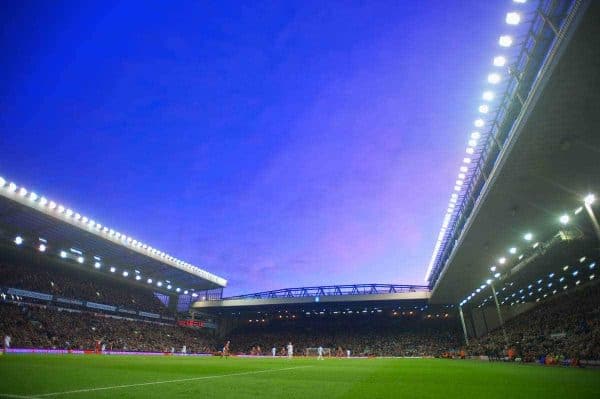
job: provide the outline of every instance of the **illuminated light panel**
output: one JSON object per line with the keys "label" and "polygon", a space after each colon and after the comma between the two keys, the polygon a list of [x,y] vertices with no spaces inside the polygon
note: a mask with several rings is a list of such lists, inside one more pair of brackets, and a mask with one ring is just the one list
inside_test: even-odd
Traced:
{"label": "illuminated light panel", "polygon": [[510,12],[506,14],[505,22],[510,25],[517,25],[520,23],[521,19],[521,15],[517,12]]}
{"label": "illuminated light panel", "polygon": [[490,73],[487,78],[487,81],[491,84],[497,84],[501,81],[501,77],[500,74],[496,73]]}
{"label": "illuminated light panel", "polygon": [[503,35],[499,37],[499,42],[498,42],[501,47],[509,47],[513,44],[513,40],[511,36],[507,35]]}
{"label": "illuminated light panel", "polygon": [[493,65],[497,67],[504,67],[506,63],[506,58],[503,56],[496,56],[493,61]]}

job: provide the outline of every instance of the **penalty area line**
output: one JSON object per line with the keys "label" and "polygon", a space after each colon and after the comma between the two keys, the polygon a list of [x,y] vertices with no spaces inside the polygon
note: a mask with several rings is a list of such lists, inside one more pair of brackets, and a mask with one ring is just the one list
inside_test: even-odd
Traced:
{"label": "penalty area line", "polygon": [[197,381],[201,380],[222,378],[229,377],[247,375],[285,371],[313,367],[310,365],[303,366],[289,367],[277,369],[260,370],[227,374],[202,376],[198,377],[185,378],[141,383],[128,384],[84,389],[38,394],[33,394],[26,396],[12,396],[16,398],[38,398],[72,394],[92,392],[105,390],[118,389],[154,385],[173,383],[182,382]]}

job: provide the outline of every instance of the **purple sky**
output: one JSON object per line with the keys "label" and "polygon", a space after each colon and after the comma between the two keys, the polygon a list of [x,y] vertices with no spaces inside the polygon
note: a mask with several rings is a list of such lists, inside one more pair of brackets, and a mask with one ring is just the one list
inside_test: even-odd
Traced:
{"label": "purple sky", "polygon": [[510,2],[506,1],[419,2],[321,2],[233,3],[205,6],[194,2],[173,10],[167,1],[152,7],[136,2],[59,3],[15,2],[2,13],[0,83],[0,175],[81,211],[97,220],[230,280],[226,295],[295,286],[343,283],[423,283],[423,279],[454,181],[489,68]]}

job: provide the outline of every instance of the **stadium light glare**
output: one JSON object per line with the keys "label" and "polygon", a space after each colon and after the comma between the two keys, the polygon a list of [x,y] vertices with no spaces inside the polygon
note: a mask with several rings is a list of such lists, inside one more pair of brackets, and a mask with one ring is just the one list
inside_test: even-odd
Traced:
{"label": "stadium light glare", "polygon": [[110,270],[111,273],[115,273],[116,272],[116,268],[113,266],[111,266],[109,270]]}
{"label": "stadium light glare", "polygon": [[65,214],[67,217],[71,217],[73,215],[73,211],[71,209],[67,209],[65,212]]}
{"label": "stadium light glare", "polygon": [[101,263],[97,261],[94,263],[94,267],[97,269],[99,269],[101,267]]}
{"label": "stadium light glare", "polygon": [[497,269],[498,268],[494,265],[495,266],[491,266],[490,269],[491,272],[495,272]]}
{"label": "stadium light glare", "polygon": [[471,136],[471,139],[475,140],[479,140],[481,136],[480,132],[476,131],[474,131],[473,133],[472,131],[470,138]]}
{"label": "stadium light glare", "polygon": [[17,245],[21,245],[24,241],[22,237],[20,236],[16,236],[14,240],[14,243]]}
{"label": "stadium light glare", "polygon": [[514,3],[522,4],[526,3],[527,0],[513,0]]}
{"label": "stadium light glare", "polygon": [[464,158],[463,159],[463,163],[467,164],[471,163],[471,158],[467,157],[466,157]]}
{"label": "stadium light glare", "polygon": [[516,247],[512,247],[509,249],[509,253],[514,254],[516,254],[517,250],[517,248]]}
{"label": "stadium light glare", "polygon": [[163,283],[160,281],[158,281],[156,285],[159,287],[162,287]]}
{"label": "stadium light glare", "polygon": [[485,91],[482,96],[483,100],[488,101],[492,101],[494,98],[495,97],[494,92],[490,91]]}
{"label": "stadium light glare", "polygon": [[153,280],[150,278],[148,278],[147,281],[148,284],[152,284]]}
{"label": "stadium light glare", "polygon": [[175,290],[178,294],[181,290],[178,286]]}
{"label": "stadium light glare", "polygon": [[48,202],[48,200],[46,198],[42,196],[39,200],[38,203],[41,206],[45,206]]}
{"label": "stadium light glare", "polygon": [[15,183],[11,182],[12,183],[9,183],[8,187],[8,191],[12,193],[14,193],[16,191],[17,187]]}
{"label": "stadium light glare", "polygon": [[469,169],[465,166],[462,166],[459,168],[460,172],[466,173],[468,170]]}
{"label": "stadium light glare", "polygon": [[194,298],[198,297],[198,294],[196,293],[192,293],[191,297],[192,296]]}
{"label": "stadium light glare", "polygon": [[122,276],[124,277],[128,277],[129,273],[129,272],[125,270],[125,271],[122,272]]}
{"label": "stadium light glare", "polygon": [[506,258],[504,257],[502,257],[498,259],[498,263],[500,263],[502,265],[506,263]]}
{"label": "stadium light glare", "polygon": [[529,232],[527,233],[523,236],[524,240],[529,241],[531,241],[533,237],[533,234]]}
{"label": "stadium light glare", "polygon": [[492,281],[492,279],[487,279],[486,282],[487,285],[491,285]]}
{"label": "stadium light glare", "polygon": [[47,247],[46,246],[45,244],[41,243],[38,248],[40,252],[45,252]]}
{"label": "stadium light glare", "polygon": [[489,106],[487,104],[483,104],[478,107],[478,111],[483,114],[487,114],[489,111]]}
{"label": "stadium light glare", "polygon": [[27,193],[28,191],[23,187],[21,187],[18,192],[18,194],[22,197],[24,197]]}
{"label": "stadium light glare", "polygon": [[570,219],[570,218],[566,213],[559,218],[560,223],[564,225],[568,224]]}
{"label": "stadium light glare", "polygon": [[140,275],[136,275],[135,278],[136,281],[140,281],[142,277]]}
{"label": "stadium light glare", "polygon": [[595,202],[595,198],[596,199],[594,194],[588,194],[584,199],[584,201],[585,205],[589,206],[593,204]]}
{"label": "stadium light glare", "polygon": [[184,290],[184,292],[182,292],[186,295],[187,295],[189,291],[188,290]]}
{"label": "stadium light glare", "polygon": [[5,183],[6,185],[6,180],[2,177],[0,175],[0,188],[4,187]]}
{"label": "stadium light glare", "polygon": [[579,260],[580,264],[581,263],[585,262],[586,258],[585,255],[583,258],[582,256]]}
{"label": "stadium light glare", "polygon": [[468,141],[468,145],[472,147],[478,146],[477,145],[477,141],[472,139]]}
{"label": "stadium light glare", "polygon": [[505,20],[507,24],[512,25],[517,25],[519,24],[521,20],[521,16],[520,13],[516,12],[510,12],[506,14],[506,16]]}
{"label": "stadium light glare", "polygon": [[77,258],[77,261],[78,263],[83,264],[84,262],[84,257],[80,256]]}
{"label": "stadium light glare", "polygon": [[490,73],[487,78],[487,81],[491,84],[497,84],[501,81],[501,77],[500,74],[496,73]]}
{"label": "stadium light glare", "polygon": [[168,290],[171,290],[172,286],[173,285],[168,284],[167,287]]}
{"label": "stadium light glare", "polygon": [[66,251],[62,250],[64,251],[60,251],[60,254],[59,254],[62,259],[63,257],[63,259],[67,257],[67,255]]}
{"label": "stadium light glare", "polygon": [[495,56],[493,60],[493,65],[497,67],[504,67],[506,63],[506,58],[503,56]]}
{"label": "stadium light glare", "polygon": [[509,47],[512,45],[513,41],[512,37],[508,35],[501,35],[499,39],[499,45],[502,47]]}
{"label": "stadium light glare", "polygon": [[38,195],[34,192],[30,192],[29,197],[30,200],[32,201],[36,201],[38,197]]}
{"label": "stadium light glare", "polygon": [[479,128],[484,126],[485,124],[484,120],[480,118],[474,121],[474,125],[475,127],[479,127]]}
{"label": "stadium light glare", "polygon": [[583,206],[582,208],[581,206],[577,208],[574,212],[575,215],[577,215],[583,211]]}

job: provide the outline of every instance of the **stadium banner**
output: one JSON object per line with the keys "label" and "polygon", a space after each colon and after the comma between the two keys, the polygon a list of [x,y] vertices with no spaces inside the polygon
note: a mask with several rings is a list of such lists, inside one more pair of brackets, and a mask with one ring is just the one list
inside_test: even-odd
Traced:
{"label": "stadium banner", "polygon": [[175,321],[175,318],[174,317],[166,316],[161,316],[162,319],[171,321]]}
{"label": "stadium banner", "polygon": [[55,297],[55,301],[58,302],[68,304],[83,306],[84,305],[84,301],[83,301],[72,299],[63,298],[59,297]]}
{"label": "stadium banner", "polygon": [[41,349],[19,348],[9,348],[6,350],[8,353],[21,354],[84,354],[84,351],[80,350],[73,350],[51,349]]}
{"label": "stadium banner", "polygon": [[137,315],[137,312],[133,310],[123,308],[119,308],[118,311],[118,312],[130,314]]}
{"label": "stadium banner", "polygon": [[206,353],[188,354],[164,352],[142,352],[120,351],[105,351],[101,353],[91,350],[73,350],[51,349],[41,349],[19,348],[8,348],[6,353],[21,354],[63,354],[67,355],[70,354],[81,355],[85,354],[90,355],[117,355],[162,356],[168,355],[171,356],[182,356],[197,357],[212,356],[212,353]]}
{"label": "stadium banner", "polygon": [[25,297],[33,298],[42,300],[51,301],[53,297],[52,295],[31,291],[24,290],[13,288],[9,288],[8,290],[8,294]]}
{"label": "stadium banner", "polygon": [[141,316],[153,318],[160,318],[160,315],[158,314],[146,312],[140,311],[137,313]]}
{"label": "stadium banner", "polygon": [[116,307],[114,306],[113,306],[91,302],[87,301],[89,302],[86,302],[86,306],[90,308],[97,309],[105,310],[110,311],[116,311]]}
{"label": "stadium banner", "polygon": [[176,323],[180,326],[185,327],[204,328],[205,326],[204,322],[195,320],[180,320]]}

